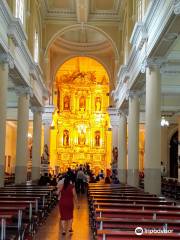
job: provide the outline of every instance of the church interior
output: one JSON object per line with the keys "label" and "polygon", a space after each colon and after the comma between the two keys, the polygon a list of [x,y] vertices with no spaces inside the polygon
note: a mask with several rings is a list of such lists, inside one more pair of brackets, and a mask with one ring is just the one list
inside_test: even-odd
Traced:
{"label": "church interior", "polygon": [[[26,240],[46,240],[66,239],[77,240],[162,239],[180,239],[180,70],[180,0],[0,0],[0,222],[1,240],[19,239]],[[66,178],[70,178],[69,184],[73,186],[71,194],[78,204],[73,205],[74,219],[69,230],[64,231],[61,203],[66,186]],[[79,229],[83,221],[84,227]]]}

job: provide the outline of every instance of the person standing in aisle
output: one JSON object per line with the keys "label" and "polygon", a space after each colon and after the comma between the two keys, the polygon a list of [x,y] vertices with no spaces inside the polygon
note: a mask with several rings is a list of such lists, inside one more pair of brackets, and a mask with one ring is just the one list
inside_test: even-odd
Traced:
{"label": "person standing in aisle", "polygon": [[60,187],[59,191],[61,192],[61,196],[59,202],[59,207],[61,219],[62,229],[62,234],[64,235],[68,232],[66,231],[73,232],[72,227],[73,218],[74,202],[76,203],[78,210],[79,208],[79,206],[77,197],[74,186],[75,185],[71,184],[71,179],[68,177],[70,176],[66,176],[64,180],[64,184],[62,185],[60,185]]}

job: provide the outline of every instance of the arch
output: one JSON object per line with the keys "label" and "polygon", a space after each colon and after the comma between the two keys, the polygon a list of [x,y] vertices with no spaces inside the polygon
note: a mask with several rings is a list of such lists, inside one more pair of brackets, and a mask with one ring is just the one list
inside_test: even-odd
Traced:
{"label": "arch", "polygon": [[[58,64],[54,72],[54,74],[52,78],[53,78],[53,81],[51,81],[51,85],[50,86],[52,85],[54,80],[55,80],[55,76],[57,75],[57,72],[61,67],[64,63],[73,58],[80,57],[82,56],[73,54],[71,55],[67,56],[69,57],[64,58],[64,60]],[[109,80],[112,79],[113,76],[111,74],[107,65],[98,58],[99,57],[92,56],[88,54],[87,55],[83,55],[83,57],[91,58],[95,60],[103,66],[107,73]],[[109,84],[113,83],[111,82],[113,81],[109,81]]]}
{"label": "arch", "polygon": [[[47,44],[47,46],[45,50],[44,56],[46,59],[46,55],[48,54],[49,47],[50,48],[53,43],[58,37],[59,36],[60,36],[68,31],[80,28],[81,26],[80,24],[76,24],[74,25],[68,26],[55,33],[51,38]],[[85,27],[90,28],[88,29],[94,30],[100,33],[104,36],[105,36],[107,40],[109,40],[110,43],[115,54],[115,61],[119,62],[119,55],[118,50],[115,43],[112,39],[106,32],[101,29],[97,27],[86,24]]]}

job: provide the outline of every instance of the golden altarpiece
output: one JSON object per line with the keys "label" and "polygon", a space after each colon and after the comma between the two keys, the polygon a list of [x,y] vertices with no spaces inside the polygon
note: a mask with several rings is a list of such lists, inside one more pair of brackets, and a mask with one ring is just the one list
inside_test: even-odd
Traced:
{"label": "golden altarpiece", "polygon": [[107,76],[97,76],[96,72],[86,71],[85,72],[79,71],[75,71],[73,72],[56,76],[56,103],[57,107],[53,115],[53,125],[51,128],[51,139],[56,139],[51,141],[50,149],[51,153],[51,162],[53,162],[54,167],[61,169],[57,169],[63,171],[68,167],[74,167],[78,164],[82,164],[89,163],[92,169],[93,169],[97,172],[101,169],[105,170],[110,167],[111,157],[111,137],[110,121],[107,109],[109,105],[109,82]]}

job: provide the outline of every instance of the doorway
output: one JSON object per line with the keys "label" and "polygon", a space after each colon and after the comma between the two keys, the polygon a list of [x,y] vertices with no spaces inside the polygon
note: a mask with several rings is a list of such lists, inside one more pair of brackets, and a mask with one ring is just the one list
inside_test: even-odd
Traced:
{"label": "doorway", "polygon": [[170,143],[170,177],[173,178],[177,178],[178,176],[178,131],[176,131],[171,138]]}

